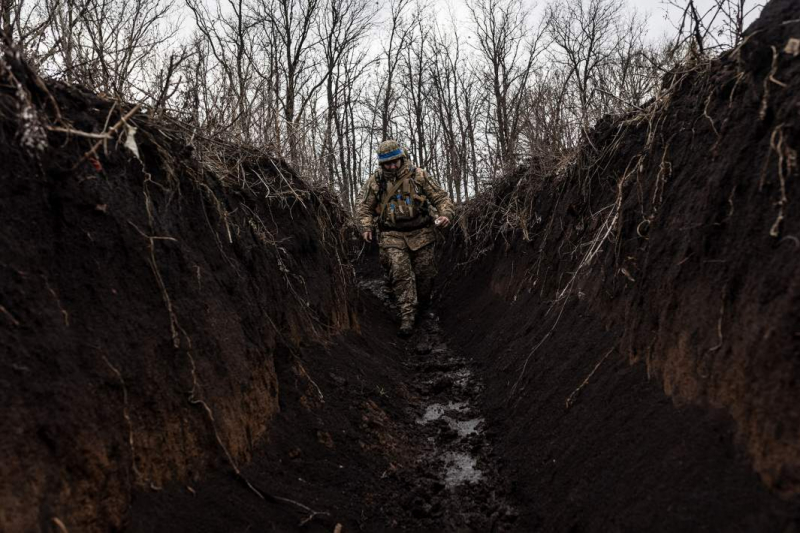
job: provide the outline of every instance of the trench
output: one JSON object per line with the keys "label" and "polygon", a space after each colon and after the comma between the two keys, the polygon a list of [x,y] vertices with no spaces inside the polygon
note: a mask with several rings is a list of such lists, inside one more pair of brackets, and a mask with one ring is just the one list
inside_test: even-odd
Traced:
{"label": "trench", "polygon": [[[576,163],[555,176],[521,168],[466,205],[442,256],[439,317],[424,317],[411,341],[397,339],[395,313],[381,276],[365,266],[354,285],[350,270],[355,239],[348,218],[331,196],[317,193],[283,161],[213,139],[205,143],[146,114],[135,116],[137,156],[119,141],[90,166],[85,155],[94,141],[49,130],[45,152],[31,155],[18,143],[23,122],[13,113],[0,117],[0,154],[6,166],[0,208],[0,347],[0,433],[0,529],[4,531],[252,532],[512,531],[793,532],[800,530],[800,471],[798,397],[798,211],[783,204],[800,196],[796,175],[798,58],[784,46],[797,36],[796,1],[771,1],[760,26],[737,52],[681,75],[654,125],[644,120],[600,121],[591,138],[605,148],[587,173]],[[65,118],[81,131],[98,133],[128,112],[113,101],[61,84],[48,84]],[[18,90],[7,84],[0,89],[2,108],[20,111]],[[31,94],[44,120],[49,106],[36,89]],[[626,181],[633,160],[640,175]]]}
{"label": "trench", "polygon": [[[525,259],[524,249],[494,255],[468,270],[459,269],[446,247],[440,258],[438,313],[423,317],[410,341],[387,340],[394,330],[380,330],[383,340],[399,348],[393,356],[400,363],[409,392],[396,399],[403,407],[391,421],[417,437],[407,444],[411,459],[394,473],[400,485],[387,485],[379,504],[383,513],[358,525],[364,531],[499,531],[788,531],[800,524],[800,501],[780,498],[753,475],[752,461],[736,436],[736,427],[727,412],[673,402],[643,364],[631,364],[612,349],[621,331],[606,327],[587,302],[576,297],[565,302],[563,325],[551,335],[544,335],[552,319],[548,304],[532,291],[522,291],[526,269],[517,267]],[[363,297],[380,301],[383,318],[395,327],[397,311],[383,278],[373,272],[362,276],[358,285]],[[515,287],[520,296],[505,297],[497,287]],[[530,351],[541,345],[541,354]]]}
{"label": "trench", "polygon": [[534,513],[530,501],[513,496],[514,479],[509,477],[496,450],[499,433],[482,409],[486,386],[466,351],[455,348],[437,312],[421,318],[410,340],[397,337],[397,310],[383,277],[374,271],[376,257],[368,257],[366,269],[354,288],[361,303],[361,330],[337,336],[329,344],[310,344],[293,355],[279,349],[275,365],[280,387],[280,410],[267,440],[254,450],[252,461],[241,469],[242,478],[269,498],[263,502],[223,467],[187,487],[173,484],[160,490],[143,490],[135,495],[126,532],[166,531],[166,524],[179,531],[351,531],[400,531],[485,532],[525,531],[528,527],[519,518]]}
{"label": "trench", "polygon": [[[407,481],[413,488],[387,526],[405,529],[451,531],[510,531],[518,516],[509,494],[510,481],[501,475],[492,440],[486,432],[487,421],[480,408],[480,397],[485,389],[483,382],[473,371],[469,359],[449,346],[446,333],[441,329],[438,312],[429,312],[420,318],[412,338],[406,345],[402,365],[406,370],[411,393],[405,408],[419,433],[416,463],[412,471],[406,473]],[[360,281],[359,288],[379,299],[390,314],[396,314],[397,310],[384,278]]]}

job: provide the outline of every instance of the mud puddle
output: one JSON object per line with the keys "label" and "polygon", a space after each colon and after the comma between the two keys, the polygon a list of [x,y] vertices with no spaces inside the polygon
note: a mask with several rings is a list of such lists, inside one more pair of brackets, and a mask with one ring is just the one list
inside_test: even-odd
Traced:
{"label": "mud puddle", "polygon": [[465,414],[471,414],[465,402],[461,402],[455,403],[451,403],[444,405],[437,403],[430,404],[426,409],[422,417],[417,420],[417,423],[424,424],[438,420],[444,420],[452,429],[458,433],[459,437],[465,437],[479,432],[478,427],[484,422],[483,418],[474,418],[464,419]]}
{"label": "mud puddle", "polygon": [[[485,476],[478,464],[478,457],[473,451],[476,440],[485,438],[483,432],[484,419],[476,414],[474,409],[469,401],[451,401],[447,403],[434,402],[427,405],[422,416],[416,420],[417,424],[426,425],[442,420],[451,431],[441,431],[435,436],[429,437],[434,447],[431,460],[443,462],[443,471],[440,475],[447,489],[452,489],[464,483],[480,483]],[[429,384],[435,386],[442,381],[453,383],[453,392],[461,396],[469,396],[472,374],[467,368],[461,367],[428,380]],[[443,354],[448,352],[444,344],[440,350]],[[475,393],[481,388],[475,384]],[[456,438],[452,438],[452,432],[456,433]]]}
{"label": "mud puddle", "polygon": [[511,529],[516,514],[505,497],[507,481],[502,478],[493,455],[491,442],[486,433],[486,422],[478,407],[478,400],[484,386],[471,370],[466,359],[455,353],[448,347],[436,316],[426,316],[417,329],[416,335],[409,347],[409,359],[404,363],[415,377],[413,389],[418,395],[416,423],[426,436],[428,446],[420,461],[422,468],[435,476],[443,488],[432,500],[433,505],[440,503],[443,512],[440,517],[445,528],[461,531],[505,531]]}
{"label": "mud puddle", "polygon": [[[395,510],[387,514],[397,516],[390,526],[410,530],[463,531],[511,531],[518,514],[508,500],[509,481],[501,476],[486,428],[486,421],[480,411],[478,401],[484,386],[471,370],[467,360],[449,348],[436,316],[428,313],[419,323],[411,340],[407,341],[407,355],[402,365],[408,370],[408,411],[414,425],[407,430],[414,434],[415,447],[411,464],[396,473],[408,490],[386,506]],[[361,282],[361,288],[374,294],[396,314],[396,309],[382,279]]]}

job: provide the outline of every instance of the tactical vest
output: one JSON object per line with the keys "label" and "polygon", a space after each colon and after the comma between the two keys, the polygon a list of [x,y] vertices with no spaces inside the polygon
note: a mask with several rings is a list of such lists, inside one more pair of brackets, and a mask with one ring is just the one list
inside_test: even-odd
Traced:
{"label": "tactical vest", "polygon": [[379,228],[383,230],[392,230],[409,231],[422,228],[430,224],[429,203],[422,187],[419,183],[423,178],[423,171],[419,168],[412,168],[407,174],[391,184],[379,174],[377,181],[379,188],[378,196],[380,200],[376,208]]}

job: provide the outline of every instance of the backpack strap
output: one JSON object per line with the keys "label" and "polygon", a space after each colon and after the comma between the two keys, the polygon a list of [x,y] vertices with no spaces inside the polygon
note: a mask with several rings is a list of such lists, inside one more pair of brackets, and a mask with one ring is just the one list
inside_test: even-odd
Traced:
{"label": "backpack strap", "polygon": [[387,189],[388,183],[385,179],[379,179],[379,205],[375,208],[379,216],[383,216],[391,200],[396,193],[401,191],[412,200],[411,209],[411,214],[415,212],[413,201],[422,201],[423,205],[423,214],[427,214],[427,206],[428,202],[422,191],[420,194],[421,184],[424,177],[424,172],[422,168],[418,167],[413,167],[407,176],[394,182]]}
{"label": "backpack strap", "polygon": [[[391,188],[389,188],[384,197],[387,201],[392,198],[397,191],[403,186],[408,178],[404,178],[394,182]],[[387,202],[382,202],[385,203]]]}

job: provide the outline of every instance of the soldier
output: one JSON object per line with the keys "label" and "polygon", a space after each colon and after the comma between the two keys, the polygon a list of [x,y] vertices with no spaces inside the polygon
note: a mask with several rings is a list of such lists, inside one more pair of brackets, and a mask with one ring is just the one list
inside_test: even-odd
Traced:
{"label": "soldier", "polygon": [[[400,335],[407,336],[411,334],[418,308],[423,310],[429,305],[436,269],[434,254],[435,231],[433,225],[446,227],[453,216],[454,207],[448,195],[425,170],[413,165],[402,147],[395,140],[386,140],[380,144],[378,151],[379,169],[372,174],[361,192],[357,205],[357,215],[364,240],[372,243],[375,223],[380,231],[380,251],[381,263],[388,267],[391,286],[399,305],[401,318]],[[438,215],[434,221],[431,212],[431,207],[435,208]]]}

